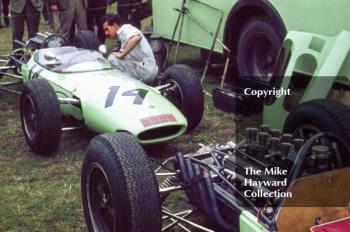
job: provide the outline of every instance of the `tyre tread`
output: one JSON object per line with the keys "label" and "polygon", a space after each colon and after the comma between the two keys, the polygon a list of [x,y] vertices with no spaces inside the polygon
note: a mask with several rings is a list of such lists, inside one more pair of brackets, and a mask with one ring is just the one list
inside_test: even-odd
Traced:
{"label": "tyre tread", "polygon": [[[317,115],[324,121],[328,123],[327,128],[331,129],[335,133],[347,142],[350,141],[350,109],[341,103],[337,101],[330,99],[318,99],[303,103],[295,107],[289,115],[286,120],[285,124],[284,131],[291,132],[297,125],[302,120],[312,120],[312,115]],[[323,113],[325,115],[320,115]]]}
{"label": "tyre tread", "polygon": [[[116,133],[104,134],[94,138],[87,149],[86,155],[91,157],[91,153],[87,152],[94,147],[104,147],[115,172],[114,175],[118,180],[118,188],[121,194],[121,198],[119,204],[123,210],[122,216],[123,225],[120,231],[141,232],[153,232],[160,231],[161,225],[161,218],[160,201],[157,182],[153,170],[149,164],[148,158],[140,145],[133,139],[131,135],[125,132],[120,132]],[[84,161],[82,176],[82,191],[85,180],[84,173],[87,167],[90,158],[86,157]]]}
{"label": "tyre tread", "polygon": [[192,68],[187,65],[181,64],[176,64],[171,66],[165,71],[165,75],[166,79],[172,78],[181,85],[183,94],[184,100],[187,103],[180,109],[188,121],[188,127],[187,131],[193,130],[200,122],[202,118],[204,109],[204,99],[203,90],[200,81],[197,74]]}
{"label": "tyre tread", "polygon": [[[35,79],[29,81],[25,84],[23,89],[21,93],[21,118],[23,131],[28,144],[32,150],[36,153],[43,155],[47,155],[53,152],[58,147],[61,135],[61,127],[62,127],[60,106],[55,92],[50,84],[46,80],[42,79]],[[26,135],[23,123],[23,116],[22,107],[24,97],[28,95],[31,98],[35,107],[37,112],[38,122],[38,139],[35,141],[30,141],[27,135]]]}

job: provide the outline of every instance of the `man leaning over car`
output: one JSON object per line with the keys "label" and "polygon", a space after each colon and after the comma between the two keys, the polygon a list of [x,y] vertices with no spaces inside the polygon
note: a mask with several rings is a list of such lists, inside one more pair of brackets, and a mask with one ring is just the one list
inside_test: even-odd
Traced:
{"label": "man leaning over car", "polygon": [[108,59],[114,67],[122,71],[127,73],[131,76],[140,80],[146,83],[152,83],[156,76],[158,71],[158,67],[157,67],[153,52],[147,40],[141,31],[135,27],[129,24],[123,24],[122,25],[120,15],[108,14],[102,19],[105,35],[111,38],[118,38],[121,46],[120,50],[113,52],[109,55]]}

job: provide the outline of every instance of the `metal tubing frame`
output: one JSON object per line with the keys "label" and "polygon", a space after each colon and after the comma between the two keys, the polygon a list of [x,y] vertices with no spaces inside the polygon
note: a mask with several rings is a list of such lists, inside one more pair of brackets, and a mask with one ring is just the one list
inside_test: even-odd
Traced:
{"label": "metal tubing frame", "polygon": [[46,37],[51,36],[49,34],[45,33],[37,32],[37,35],[43,37],[44,38],[48,38]]}
{"label": "metal tubing frame", "polygon": [[[171,218],[168,216],[164,216],[163,215],[162,220],[170,219],[172,222],[168,225],[164,227],[163,227],[161,231],[166,231],[176,225],[177,225],[187,232],[191,232],[191,231],[181,224],[178,220]],[[175,213],[174,214],[174,215],[178,216],[182,216],[180,217],[185,218],[190,216],[196,211],[194,210],[186,210],[181,212]],[[166,209],[169,213],[171,211],[167,209]]]}
{"label": "metal tubing frame", "polygon": [[[170,171],[170,169],[164,166],[169,162],[172,161],[174,161],[174,157],[171,157],[167,159],[161,163],[159,163],[159,167],[155,170],[156,175],[158,174],[161,169],[161,168],[168,169],[166,170]],[[158,163],[158,161],[155,160],[153,161]]]}
{"label": "metal tubing frame", "polygon": [[[218,207],[213,189],[213,184],[210,175],[206,175],[203,180],[195,184],[190,185],[186,191],[187,194],[196,207],[202,207],[202,204],[208,210],[204,212],[209,215],[220,225],[227,230],[233,230],[232,226],[225,221],[223,219]],[[188,157],[183,158],[189,180],[193,179],[195,176],[194,167],[192,163],[193,160]],[[205,199],[199,198],[197,196],[202,196],[198,187],[199,183],[203,184]]]}
{"label": "metal tubing frame", "polygon": [[183,187],[179,185],[177,186],[168,187],[164,188],[160,188],[159,191],[161,193],[169,193],[179,190],[183,189],[181,188]]}
{"label": "metal tubing frame", "polygon": [[[191,201],[192,201],[195,196],[197,203],[193,202],[195,207],[200,207],[199,209],[210,216],[222,227],[231,230],[234,228],[223,220],[218,209],[215,196],[215,193],[219,194],[221,197],[225,195],[220,193],[215,189],[210,176],[208,174],[204,179],[193,184],[188,187],[176,186],[170,189],[166,189],[162,192],[169,192],[184,190]],[[196,155],[195,154],[183,155],[180,153],[176,154],[176,160],[179,166],[181,177],[184,182],[188,181],[194,177],[203,174],[203,170],[199,167],[204,167],[208,170],[213,172],[241,197],[240,199],[247,202],[256,215],[261,211],[248,199],[247,199],[216,169],[198,159],[199,158],[208,156],[210,157],[212,152],[218,153],[222,152],[216,149]],[[260,214],[260,219],[263,223],[272,228],[274,227],[275,217],[271,220],[263,214]],[[163,165],[174,160],[174,158],[170,157],[161,164]],[[234,203],[234,207],[241,211],[243,208]],[[233,200],[226,197],[222,198],[228,202],[233,202]],[[159,173],[162,166],[157,168],[156,173]],[[235,148],[223,148],[228,151]],[[278,213],[278,210],[274,211]]]}
{"label": "metal tubing frame", "polygon": [[[165,60],[164,64],[162,68],[163,71],[166,67],[167,62],[169,58],[172,46],[172,44],[174,40],[178,26],[183,13],[180,10],[180,13],[177,19],[174,29],[172,36],[172,37],[168,46],[168,47]],[[183,9],[186,3],[186,0],[181,0],[183,1],[182,4],[181,9]]]}
{"label": "metal tubing frame", "polygon": [[9,89],[5,88],[1,88],[0,86],[0,91],[2,91],[15,94],[20,95],[21,92]]}
{"label": "metal tubing frame", "polygon": [[174,57],[174,64],[176,63],[177,55],[181,37],[183,25],[184,17],[186,15],[194,22],[199,26],[211,36],[213,37],[213,40],[206,63],[201,79],[201,83],[203,84],[209,67],[212,54],[216,43],[217,43],[227,52],[226,55],[227,56],[225,64],[223,73],[221,79],[220,88],[223,88],[224,84],[227,74],[230,61],[231,51],[225,44],[218,39],[218,35],[220,30],[223,19],[223,11],[206,3],[202,2],[198,0],[190,0],[192,1],[218,11],[220,15],[219,21],[215,33],[212,32],[204,25],[193,16],[191,15],[189,11],[185,6],[187,0],[183,0],[182,4],[181,9],[176,9],[179,13],[179,15],[175,25],[172,37],[169,44],[167,53],[163,68],[165,69],[170,54],[171,48],[180,22],[180,29],[177,42],[177,45]]}
{"label": "metal tubing frame", "polygon": [[173,64],[176,64],[177,57],[178,51],[180,45],[181,35],[182,37],[182,32],[184,21],[184,17],[187,13],[188,15],[188,9],[184,7],[181,10],[180,28],[180,29],[177,42],[174,56]]}
{"label": "metal tubing frame", "polygon": [[[196,155],[192,154],[183,155],[179,152],[176,156],[182,178],[185,183],[189,181],[193,178],[201,175],[204,170],[199,167],[204,167],[209,171],[214,173],[229,187],[237,194],[240,196],[239,199],[248,203],[249,207],[254,213],[259,214],[260,221],[270,228],[275,228],[275,224],[280,208],[282,207],[283,201],[279,201],[270,217],[265,216],[250,200],[244,197],[240,191],[234,186],[215,168],[211,165],[199,160],[199,158],[212,155],[216,153],[224,155],[223,151],[214,148],[207,152]],[[243,211],[242,207],[235,203],[235,199],[230,197],[220,186],[212,182],[210,175],[207,175],[204,179],[190,185],[184,189],[188,197],[194,204],[197,207],[204,212],[209,215],[219,224],[227,229],[231,229],[225,226],[227,224],[222,218],[216,204],[216,193],[223,200],[231,203],[236,210]],[[331,133],[318,133],[311,138],[307,143],[305,143],[298,153],[298,155],[291,170],[291,174],[288,179],[291,181],[296,180],[300,174],[306,157],[306,153],[310,150],[315,141],[327,136],[338,141],[350,152],[350,147],[335,135]],[[237,146],[223,149],[229,151],[231,150],[238,151]],[[174,159],[170,158],[164,162],[164,164]],[[179,187],[177,190],[181,189],[179,185],[174,187]]]}
{"label": "metal tubing frame", "polygon": [[6,70],[16,68],[16,66],[2,66],[1,68],[0,66],[0,70]]}
{"label": "metal tubing frame", "polygon": [[21,92],[17,91],[7,88],[7,87],[12,86],[19,85],[17,84],[22,84],[22,80],[17,80],[17,81],[1,82],[0,83],[0,91],[1,91],[17,94],[19,95],[20,93]]}
{"label": "metal tubing frame", "polygon": [[0,62],[8,62],[10,54],[6,54],[8,55],[0,55]]}
{"label": "metal tubing frame", "polygon": [[163,209],[162,212],[164,214],[167,216],[176,220],[178,220],[178,221],[191,226],[202,231],[209,232],[216,232],[193,222],[185,219],[181,217],[177,216],[174,214],[172,214],[166,210]]}
{"label": "metal tubing frame", "polygon": [[61,128],[61,131],[64,132],[71,131],[75,130],[82,129],[82,127],[65,127]]}
{"label": "metal tubing frame", "polygon": [[75,104],[80,104],[80,100],[79,99],[71,98],[58,98],[60,104],[73,104],[77,105]]}
{"label": "metal tubing frame", "polygon": [[[196,184],[192,184],[187,187],[185,187],[185,191],[188,197],[195,207],[199,207],[199,209],[208,215],[216,221],[220,225],[224,228],[229,230],[233,229],[231,225],[224,221],[219,211],[213,191],[213,184],[209,175],[206,175],[203,180],[196,182]],[[179,164],[181,172],[183,175],[183,180],[185,183],[189,181],[194,178],[197,174],[201,174],[200,170],[199,165],[192,164],[192,160],[186,156],[185,158],[180,154],[177,155],[177,160]]]}
{"label": "metal tubing frame", "polygon": [[[193,162],[205,167],[211,171],[212,171],[222,180],[236,193],[240,196],[240,198],[244,200],[250,206],[253,211],[254,209],[254,213],[259,213],[259,209],[248,199],[244,197],[242,193],[234,186],[218,171],[209,165],[199,160],[194,158],[190,158]],[[264,215],[260,215],[261,217],[268,226],[271,226],[275,223],[272,221]]]}
{"label": "metal tubing frame", "polygon": [[[194,206],[198,207],[213,218],[218,224],[227,229],[232,229],[231,225],[227,224],[222,218],[218,209],[216,203],[215,193],[219,193],[215,189],[210,176],[208,174],[203,180],[191,185],[185,189],[181,186],[175,186],[162,192],[171,192],[175,191],[184,190],[191,201],[193,201],[193,195],[197,199],[198,203],[193,202]],[[198,155],[194,155],[190,157],[190,155],[183,155],[179,153],[175,156],[179,166],[181,177],[183,180],[185,182],[196,176],[201,175],[203,171],[200,167],[204,167],[208,170],[213,172],[241,197],[240,199],[247,202],[250,206],[250,207],[256,214],[260,212],[258,208],[248,199],[247,199],[216,169],[212,167],[208,164],[198,159],[199,158],[207,156],[211,156],[213,152],[216,153],[220,153],[222,152],[216,149],[212,149],[212,150]],[[274,223],[275,219],[271,220],[266,216],[261,214],[260,219],[263,223],[270,227],[274,227]],[[170,161],[174,161],[173,157],[170,157],[161,164],[164,165]],[[235,204],[234,205],[239,211],[243,208]],[[231,147],[223,149],[228,151],[232,149],[236,150],[235,148]],[[233,202],[233,200],[225,197],[224,199],[229,202]],[[161,166],[157,168],[156,173],[159,173]],[[225,194],[220,194],[221,198]],[[278,213],[278,210],[274,211]]]}
{"label": "metal tubing frame", "polygon": [[163,173],[156,173],[156,176],[173,176],[177,174],[176,172],[165,172],[167,173],[163,172],[165,173],[161,172]]}
{"label": "metal tubing frame", "polygon": [[[7,76],[18,79],[22,80],[23,78],[23,77],[19,75],[13,74],[2,72],[0,70],[0,73],[6,76]],[[0,83],[1,85],[1,81]]]}

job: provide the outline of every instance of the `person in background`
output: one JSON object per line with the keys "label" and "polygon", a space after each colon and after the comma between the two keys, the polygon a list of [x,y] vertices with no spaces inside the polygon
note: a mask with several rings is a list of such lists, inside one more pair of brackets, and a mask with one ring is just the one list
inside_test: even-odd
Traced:
{"label": "person in background", "polygon": [[12,35],[13,39],[13,49],[19,48],[21,46],[14,42],[17,40],[22,41],[24,32],[24,23],[26,23],[28,31],[28,38],[34,37],[38,31],[38,27],[40,20],[40,15],[42,4],[42,0],[10,0],[10,4],[9,7],[11,14]]}
{"label": "person in background", "polygon": [[140,29],[141,27],[141,23],[140,12],[142,1],[143,0],[117,0],[117,11],[118,15],[120,15],[122,22],[123,23],[129,23],[136,27]]}
{"label": "person in background", "polygon": [[2,11],[1,13],[2,5],[2,1],[0,0],[0,28],[4,27],[3,26],[2,21],[2,15],[1,17]]}
{"label": "person in background", "polygon": [[108,59],[113,66],[117,69],[129,74],[129,75],[146,83],[152,83],[157,75],[158,69],[152,50],[147,40],[141,31],[135,27],[129,24],[123,24],[119,15],[109,14],[102,18],[103,26],[106,36],[117,39],[118,37],[121,46],[120,50],[112,52],[108,57]]}
{"label": "person in background", "polygon": [[47,27],[48,31],[52,32],[56,32],[55,28],[54,17],[53,12],[52,12],[50,7],[49,0],[43,0],[43,9],[42,13],[44,18],[46,22],[45,23]]}
{"label": "person in background", "polygon": [[59,27],[58,31],[63,37],[69,41],[73,41],[74,35],[75,24],[78,31],[87,30],[86,10],[88,6],[87,0],[49,0],[51,10],[54,12],[59,12],[58,16],[59,18]]}
{"label": "person in background", "polygon": [[87,10],[87,26],[89,30],[94,31],[94,28],[96,24],[97,26],[97,36],[100,42],[103,43],[105,42],[105,36],[101,22],[101,18],[105,15],[106,15],[107,5],[107,0],[89,0],[88,5],[89,6]]}
{"label": "person in background", "polygon": [[7,27],[10,25],[9,12],[9,6],[10,0],[2,0],[2,3],[3,17],[6,28]]}

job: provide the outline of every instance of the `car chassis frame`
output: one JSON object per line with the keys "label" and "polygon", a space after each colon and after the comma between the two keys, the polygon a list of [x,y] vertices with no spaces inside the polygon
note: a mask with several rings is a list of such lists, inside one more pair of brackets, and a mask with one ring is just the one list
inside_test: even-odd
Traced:
{"label": "car chassis frame", "polygon": [[[195,153],[185,154],[179,153],[161,163],[151,159],[160,165],[155,170],[155,174],[158,179],[160,196],[163,203],[170,193],[178,191],[185,191],[192,208],[177,212],[172,212],[162,205],[162,216],[163,226],[162,231],[166,231],[176,225],[185,231],[191,231],[187,226],[194,228],[201,231],[212,232],[213,230],[187,218],[199,210],[206,215],[222,228],[228,231],[252,231],[253,228],[261,228],[253,231],[277,231],[277,220],[281,209],[286,201],[282,198],[274,202],[273,206],[263,206],[254,204],[252,200],[247,198],[239,188],[231,181],[240,175],[236,173],[224,163],[231,156],[230,160],[234,162],[235,168],[239,169],[242,157],[252,162],[253,166],[258,164],[265,166],[269,164],[245,152],[249,149],[249,141],[245,140],[236,145],[232,140],[225,145],[208,146]],[[349,165],[344,163],[340,154],[344,147],[346,154],[350,154],[349,148],[340,138],[335,135],[330,133],[321,132],[314,135],[304,143],[300,140],[296,141],[294,145],[299,147],[297,152],[290,150],[287,159],[293,162],[288,177],[289,184],[283,191],[288,191],[295,182],[302,176],[306,164],[310,159],[309,155],[315,144],[322,144],[326,141],[332,141],[331,144],[339,144],[333,148],[335,161],[338,168],[343,168]],[[235,228],[227,219],[234,220],[231,216],[235,214],[241,215],[236,220]],[[238,224],[244,228],[248,228],[248,230],[237,230]],[[222,211],[220,210],[225,204],[228,210]],[[271,153],[264,156],[271,157],[275,155]],[[244,206],[240,205],[239,201],[244,201]],[[228,216],[223,214],[223,212],[230,212]],[[248,215],[257,215],[252,218]],[[249,213],[245,214],[248,208]],[[208,162],[209,158],[213,162]],[[160,177],[163,181],[159,181]]]}

